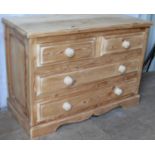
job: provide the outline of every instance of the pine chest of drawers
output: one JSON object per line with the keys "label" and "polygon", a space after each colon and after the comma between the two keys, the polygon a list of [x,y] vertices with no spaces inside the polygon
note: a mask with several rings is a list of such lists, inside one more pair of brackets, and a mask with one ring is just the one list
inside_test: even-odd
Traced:
{"label": "pine chest of drawers", "polygon": [[148,30],[151,24],[131,17],[120,15],[41,15],[37,16],[32,16],[4,18],[3,21],[5,28],[6,53],[7,61],[9,96],[8,101],[9,107],[17,119],[32,137],[40,136],[54,131],[60,126],[64,124],[81,121],[87,119],[93,115],[99,115],[112,109],[119,106],[126,107],[133,105],[138,104],[139,100],[139,88],[142,70],[143,60],[146,47]]}

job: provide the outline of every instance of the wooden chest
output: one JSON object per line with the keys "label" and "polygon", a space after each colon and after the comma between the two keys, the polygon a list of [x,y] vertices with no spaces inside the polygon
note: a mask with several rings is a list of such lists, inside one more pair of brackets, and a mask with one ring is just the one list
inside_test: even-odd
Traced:
{"label": "wooden chest", "polygon": [[37,137],[54,131],[59,127],[64,124],[81,121],[87,119],[93,115],[99,115],[112,109],[119,106],[126,107],[133,105],[138,104],[139,100],[139,88],[145,51],[146,47],[148,30],[151,24],[134,18],[122,15],[41,15],[37,16],[32,16],[4,18],[3,21],[5,28],[6,53],[7,61],[9,96],[8,101],[9,107],[20,123],[27,131],[31,137]]}

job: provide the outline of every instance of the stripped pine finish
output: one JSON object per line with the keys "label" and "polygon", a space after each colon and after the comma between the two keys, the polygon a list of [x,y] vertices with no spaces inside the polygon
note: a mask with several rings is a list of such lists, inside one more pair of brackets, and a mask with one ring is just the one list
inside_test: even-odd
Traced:
{"label": "stripped pine finish", "polygon": [[151,24],[131,17],[120,15],[41,15],[37,16],[4,18],[6,50],[9,94],[8,103],[11,110],[21,124],[32,138],[53,132],[60,126],[64,124],[81,121],[87,119],[93,115],[99,115],[112,109],[119,106],[126,107],[138,104],[139,100],[139,88],[145,51],[147,40],[148,30]]}

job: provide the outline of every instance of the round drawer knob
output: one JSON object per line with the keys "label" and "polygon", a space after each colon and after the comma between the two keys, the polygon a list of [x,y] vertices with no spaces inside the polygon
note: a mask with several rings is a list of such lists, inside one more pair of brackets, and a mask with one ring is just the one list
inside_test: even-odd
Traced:
{"label": "round drawer knob", "polygon": [[72,106],[69,102],[64,102],[63,106],[61,107],[66,111],[67,111],[71,110]]}
{"label": "round drawer knob", "polygon": [[122,47],[126,49],[128,49],[130,46],[130,42],[126,40],[124,40],[122,44]]}
{"label": "round drawer knob", "polygon": [[65,55],[70,58],[74,56],[75,54],[75,53],[74,49],[71,48],[67,48],[65,51]]}
{"label": "round drawer knob", "polygon": [[114,92],[115,95],[119,96],[123,94],[123,90],[121,88],[117,87],[115,87]]}
{"label": "round drawer knob", "polygon": [[120,65],[118,69],[118,71],[122,74],[124,74],[126,71],[126,66],[124,65]]}
{"label": "round drawer knob", "polygon": [[71,86],[72,85],[74,81],[72,77],[68,76],[67,75],[64,79],[64,84],[67,86]]}

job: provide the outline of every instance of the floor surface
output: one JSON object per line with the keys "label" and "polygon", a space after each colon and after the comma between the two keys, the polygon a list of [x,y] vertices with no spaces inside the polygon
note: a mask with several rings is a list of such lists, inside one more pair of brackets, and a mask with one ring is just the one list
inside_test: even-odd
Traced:
{"label": "floor surface", "polygon": [[[92,117],[88,120],[81,122],[63,126],[58,129],[57,132],[36,139],[49,140],[103,140],[107,140],[114,139],[112,140],[123,139],[131,139],[135,140],[140,139],[155,139],[155,73],[145,73],[142,78],[141,87],[140,94],[141,92],[141,100],[139,105],[131,108],[127,109],[118,108],[111,111],[98,117]],[[20,139],[29,139],[28,135],[25,132],[7,110],[6,112],[0,112],[0,139],[3,140],[7,139],[11,140]]]}

